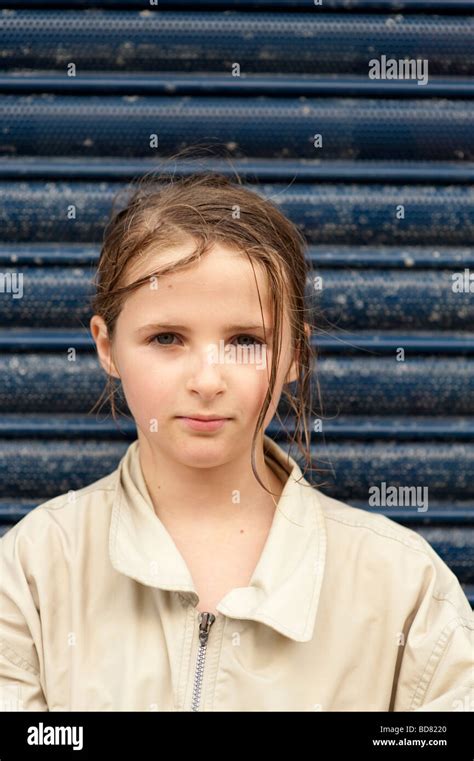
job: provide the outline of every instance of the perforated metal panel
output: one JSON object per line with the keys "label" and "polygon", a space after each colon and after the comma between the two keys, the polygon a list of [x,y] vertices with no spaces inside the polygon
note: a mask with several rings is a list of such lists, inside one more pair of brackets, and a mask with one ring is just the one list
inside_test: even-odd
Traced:
{"label": "perforated metal panel", "polygon": [[[88,414],[103,389],[103,377],[88,330],[91,281],[112,199],[125,182],[184,145],[210,139],[222,142],[234,157],[236,167],[263,196],[273,197],[306,234],[313,271],[307,287],[315,316],[319,354],[314,382],[320,385],[324,408],[322,431],[313,431],[313,481],[331,495],[368,510],[368,488],[376,483],[429,487],[429,510],[388,506],[377,510],[420,531],[456,573],[474,604],[474,290],[453,291],[453,273],[474,274],[474,4],[470,0],[394,2],[369,0],[310,2],[187,2],[160,0],[158,9],[138,1],[8,1],[0,14],[0,273],[23,276],[23,297],[0,291],[0,533],[43,500],[89,483],[114,469],[136,431],[126,420],[118,432],[113,422]],[[430,80],[369,78],[371,59],[427,59]],[[267,431],[286,447],[286,440],[275,421]],[[142,137],[159,130],[159,153]],[[75,346],[80,361],[66,362],[66,350]],[[64,212],[73,203],[78,215],[73,225]],[[229,172],[228,165],[217,160],[208,165]],[[313,275],[322,277],[322,290],[315,289]],[[322,147],[315,148],[314,134],[323,135]],[[75,63],[76,76],[67,76],[69,63]],[[240,77],[231,75],[234,63],[240,64]],[[405,350],[405,361],[396,361],[399,347]],[[192,171],[184,162],[178,172]]]}

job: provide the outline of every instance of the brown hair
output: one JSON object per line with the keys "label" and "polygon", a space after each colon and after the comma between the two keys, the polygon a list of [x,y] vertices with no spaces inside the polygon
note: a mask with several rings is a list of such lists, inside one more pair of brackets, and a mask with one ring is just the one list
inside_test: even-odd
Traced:
{"label": "brown hair", "polygon": [[[291,443],[296,442],[305,459],[307,468],[311,466],[310,437],[307,426],[307,415],[312,415],[312,395],[311,384],[314,355],[304,323],[312,324],[306,312],[305,289],[309,268],[305,256],[305,239],[295,225],[271,202],[244,186],[235,172],[235,183],[223,174],[212,171],[195,172],[176,178],[173,173],[147,173],[132,183],[125,206],[118,213],[113,209],[105,229],[95,281],[96,291],[91,304],[94,312],[102,317],[107,327],[109,339],[113,339],[116,322],[127,294],[147,283],[151,277],[159,277],[191,265],[216,242],[224,243],[247,255],[255,275],[254,262],[258,262],[266,272],[270,289],[274,323],[274,350],[268,390],[257,423],[252,442],[252,469],[259,483],[268,491],[258,476],[255,465],[255,442],[272,398],[281,349],[283,303],[288,305],[293,352],[298,352],[297,392],[294,397],[284,386],[282,391],[295,415],[295,434]],[[190,236],[198,244],[192,253],[179,261],[160,268],[127,285],[123,286],[125,272],[133,261],[181,242]],[[116,422],[114,377],[109,374],[104,392],[110,402],[113,416]],[[262,304],[256,281],[264,329]],[[278,420],[285,427],[277,411]]]}

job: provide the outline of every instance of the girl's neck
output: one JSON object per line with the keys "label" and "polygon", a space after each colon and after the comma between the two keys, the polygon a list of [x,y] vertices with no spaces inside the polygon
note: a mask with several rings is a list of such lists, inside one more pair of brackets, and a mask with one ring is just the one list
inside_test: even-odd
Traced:
{"label": "girl's neck", "polygon": [[269,514],[273,513],[285,486],[265,460],[262,447],[256,451],[257,470],[261,479],[271,494],[261,487],[255,477],[250,462],[250,454],[214,470],[191,468],[168,458],[159,451],[152,449],[147,441],[140,437],[139,456],[142,473],[157,517],[166,525],[187,525],[217,531],[235,523],[244,523],[247,527],[257,525],[263,520],[268,521]]}

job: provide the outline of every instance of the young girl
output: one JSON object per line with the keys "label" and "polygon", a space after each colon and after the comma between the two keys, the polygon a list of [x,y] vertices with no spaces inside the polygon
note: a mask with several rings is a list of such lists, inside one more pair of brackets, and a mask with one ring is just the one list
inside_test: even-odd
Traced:
{"label": "young girl", "polygon": [[127,205],[110,219],[101,253],[91,329],[102,368],[107,374],[113,414],[115,388],[120,387],[139,431],[114,472],[76,492],[61,495],[38,506],[12,528],[1,540],[0,643],[0,682],[3,710],[98,711],[399,711],[473,710],[473,615],[456,576],[420,535],[386,518],[333,500],[306,480],[296,460],[264,433],[284,395],[295,416],[295,440],[310,465],[308,415],[312,415],[310,324],[305,312],[305,286],[308,272],[302,235],[277,207],[250,190],[219,175],[203,172],[165,183],[141,182]]}

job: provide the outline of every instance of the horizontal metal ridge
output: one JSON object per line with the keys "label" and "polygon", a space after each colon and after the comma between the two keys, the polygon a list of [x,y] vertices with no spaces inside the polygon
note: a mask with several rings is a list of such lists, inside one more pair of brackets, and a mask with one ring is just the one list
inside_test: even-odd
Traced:
{"label": "horizontal metal ridge", "polygon": [[[308,245],[307,250],[307,257],[313,270],[334,267],[388,268],[404,268],[408,269],[427,268],[456,268],[474,266],[474,247],[442,246],[381,246],[336,244],[332,246],[328,245]],[[84,265],[97,266],[101,244],[93,244],[68,242],[60,243],[48,242],[24,243],[0,242],[0,266],[7,266],[14,269],[16,265],[38,266],[43,269],[52,266]]]}
{"label": "horizontal metal ridge", "polygon": [[118,439],[129,438],[133,440],[137,438],[137,429],[134,420],[121,418],[119,427],[111,417],[92,415],[85,415],[70,413],[37,413],[27,414],[20,413],[16,414],[0,414],[0,440],[7,438],[26,439],[30,438],[43,439],[63,437],[67,439],[81,438],[106,439]]}
{"label": "horizontal metal ridge", "polygon": [[46,243],[42,242],[30,243],[13,243],[0,242],[0,265],[14,268],[18,265],[23,266],[37,266],[43,268],[51,266],[66,266],[91,265],[95,268],[98,262],[100,251],[100,245],[82,243],[78,244],[73,242],[63,243]]}
{"label": "horizontal metal ridge", "polygon": [[[384,268],[406,268],[406,269],[451,267],[456,268],[474,266],[474,247],[459,247],[442,245],[438,246],[382,246],[337,244],[333,246],[327,245],[308,245],[308,258],[313,269],[329,267],[345,267],[377,268],[379,271]],[[2,244],[0,244],[0,263],[2,260]]]}
{"label": "horizontal metal ridge", "polygon": [[[205,168],[232,177],[234,169],[249,182],[267,181],[276,182],[290,179],[292,183],[318,181],[333,182],[348,181],[353,182],[390,183],[474,183],[474,161],[404,161],[398,160],[386,161],[374,159],[346,160],[340,159],[324,160],[271,158],[232,159],[232,167],[225,160],[209,160],[200,165],[190,162],[179,162],[176,167],[176,176],[187,176],[197,170]],[[87,162],[77,157],[56,157],[22,156],[0,158],[0,179],[22,180],[35,179],[72,180],[96,179],[101,181],[108,180],[128,180],[147,171],[157,173],[166,166],[158,160],[90,157]]]}
{"label": "horizontal metal ridge", "polygon": [[400,347],[407,351],[418,353],[448,354],[453,353],[474,353],[474,333],[462,333],[415,331],[403,334],[397,331],[387,331],[377,334],[366,331],[355,333],[342,332],[323,335],[318,335],[316,330],[314,337],[314,344],[322,350],[328,350],[332,352],[367,351],[374,355],[379,353],[394,352]]}
{"label": "horizontal metal ridge", "polygon": [[[404,13],[432,12],[467,13],[474,9],[474,0],[324,0],[323,4],[315,9],[314,0],[160,0],[156,7],[156,11],[191,10],[219,10],[272,11],[291,10],[301,12],[323,14],[327,12],[341,11],[346,14],[363,12]],[[66,10],[71,8],[87,10],[97,8],[123,10],[143,10],[143,0],[3,0],[2,7],[24,9],[53,8]]]}
{"label": "horizontal metal ridge", "polygon": [[206,95],[244,97],[263,95],[300,97],[305,96],[415,97],[474,98],[474,81],[472,77],[452,76],[430,76],[426,85],[420,86],[415,79],[383,80],[370,79],[365,75],[341,74],[261,74],[243,73],[237,78],[228,73],[191,73],[171,72],[137,73],[122,71],[119,76],[111,72],[80,71],[73,78],[60,71],[14,71],[7,74],[0,72],[0,93],[42,93],[124,95]]}
{"label": "horizontal metal ridge", "polygon": [[[355,441],[383,440],[410,441],[450,439],[470,441],[474,439],[474,416],[449,416],[445,415],[435,416],[409,415],[373,415],[369,416],[355,415],[340,415],[331,417],[324,415],[307,421],[308,430],[315,445],[319,442],[327,439],[336,440],[351,439]],[[269,425],[267,431],[272,438],[286,440],[288,429],[292,436],[295,429],[295,418],[291,416],[285,422],[285,427],[275,418]],[[4,434],[0,424],[0,436]],[[8,429],[9,424],[7,416],[6,425]],[[315,426],[317,421],[321,428]]]}

